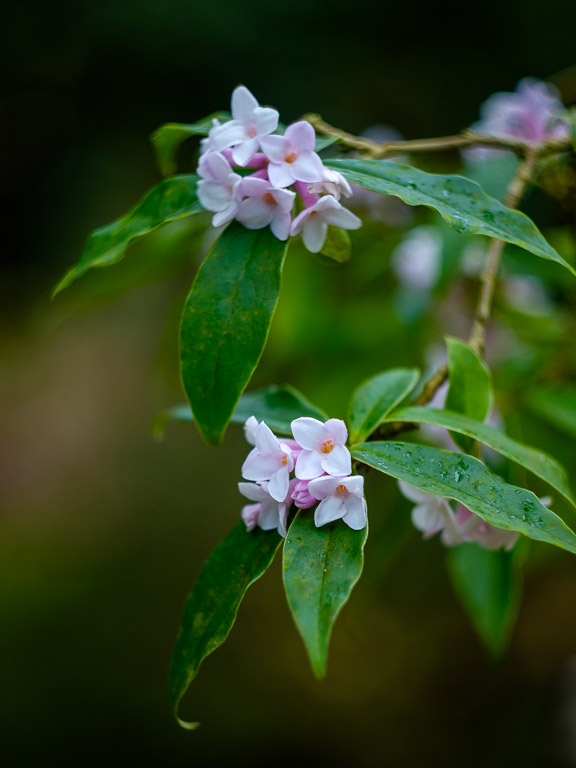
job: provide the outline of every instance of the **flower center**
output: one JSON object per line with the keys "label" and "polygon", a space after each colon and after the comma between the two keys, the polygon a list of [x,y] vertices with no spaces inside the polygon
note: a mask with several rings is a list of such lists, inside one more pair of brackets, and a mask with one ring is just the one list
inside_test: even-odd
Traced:
{"label": "flower center", "polygon": [[297,158],[297,154],[296,152],[292,152],[285,156],[285,162],[290,164],[294,162]]}
{"label": "flower center", "polygon": [[264,196],[265,203],[266,202],[270,204],[276,204],[276,200],[270,192],[266,192]]}
{"label": "flower center", "polygon": [[329,453],[335,448],[334,443],[332,439],[328,439],[322,443],[322,453]]}
{"label": "flower center", "polygon": [[348,491],[348,490],[346,486],[342,484],[341,484],[337,486],[336,490],[338,494],[346,493],[347,495]]}
{"label": "flower center", "polygon": [[287,456],[285,453],[282,457],[281,464],[283,465],[287,465]]}
{"label": "flower center", "polygon": [[251,125],[253,126],[250,126],[247,132],[249,138],[255,138],[257,134],[257,129],[255,125]]}

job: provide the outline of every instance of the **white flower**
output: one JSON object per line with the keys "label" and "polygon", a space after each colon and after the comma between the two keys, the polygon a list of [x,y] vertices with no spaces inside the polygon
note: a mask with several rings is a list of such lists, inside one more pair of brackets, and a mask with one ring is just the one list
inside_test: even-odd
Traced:
{"label": "white flower", "polygon": [[274,235],[281,240],[287,240],[290,234],[291,220],[290,213],[294,205],[295,193],[286,189],[280,189],[273,186],[266,179],[249,177],[243,180],[240,187],[241,196],[248,196],[241,204],[236,215],[237,220],[250,229],[259,229],[269,225]]}
{"label": "white flower", "polygon": [[306,480],[319,477],[325,472],[333,476],[342,476],[349,475],[351,471],[351,456],[345,445],[348,435],[345,423],[338,419],[330,419],[324,423],[316,419],[308,417],[301,417],[291,422],[292,431],[296,441],[303,449],[297,458],[295,473],[298,479]]}
{"label": "white flower", "polygon": [[234,147],[232,155],[235,163],[243,167],[259,149],[261,138],[274,132],[278,125],[279,114],[275,109],[260,107],[257,100],[245,86],[238,86],[232,94],[232,120],[212,129],[209,136],[212,147],[219,151],[230,147]]}
{"label": "white flower", "polygon": [[339,172],[324,167],[324,179],[314,183],[308,187],[308,192],[312,194],[320,194],[325,192],[333,196],[336,200],[340,199],[341,195],[348,197],[352,196],[352,189],[348,181]]}
{"label": "white flower", "polygon": [[351,528],[355,530],[362,530],[367,525],[366,504],[363,492],[364,478],[360,476],[350,476],[348,477],[321,477],[311,480],[308,486],[309,493],[315,498],[321,500],[315,512],[314,520],[316,527],[341,519]]}
{"label": "white flower", "polygon": [[295,235],[301,232],[303,236],[304,244],[309,251],[316,253],[320,251],[324,243],[329,225],[351,230],[359,228],[362,224],[361,220],[354,214],[345,208],[331,195],[324,195],[314,205],[301,212],[294,220],[292,224],[291,234]]}
{"label": "white flower", "polygon": [[281,536],[286,537],[286,523],[290,502],[279,502],[270,495],[269,483],[253,483],[239,482],[238,486],[241,493],[248,499],[258,503],[244,506],[241,515],[249,532],[257,525],[264,530],[271,530],[276,529]]}
{"label": "white flower", "polygon": [[242,475],[245,479],[259,482],[268,481],[267,488],[271,497],[278,502],[284,502],[287,496],[289,487],[289,476],[294,467],[294,462],[291,449],[286,443],[281,443],[264,422],[260,422],[257,428],[253,429],[253,422],[248,428],[249,436],[254,438],[255,446],[246,459],[242,467]]}
{"label": "white flower", "polygon": [[461,543],[463,539],[454,514],[447,499],[424,492],[402,481],[398,481],[399,489],[404,497],[416,504],[411,513],[412,522],[417,529],[424,533],[424,538],[429,538],[441,531],[442,542],[446,545],[453,546]]}
{"label": "white flower", "polygon": [[239,194],[239,188],[242,178],[234,172],[226,159],[220,152],[211,151],[201,156],[198,171],[199,175],[203,177],[198,183],[197,188],[198,197],[203,207],[216,213],[212,220],[213,226],[218,227],[232,220],[236,214],[240,203]]}
{"label": "white flower", "polygon": [[271,136],[263,137],[260,141],[260,146],[270,161],[268,172],[271,183],[275,186],[281,188],[289,186],[296,181],[312,183],[324,179],[324,166],[318,154],[314,151],[315,145],[315,131],[311,124],[305,121],[300,121],[289,126],[283,136]]}

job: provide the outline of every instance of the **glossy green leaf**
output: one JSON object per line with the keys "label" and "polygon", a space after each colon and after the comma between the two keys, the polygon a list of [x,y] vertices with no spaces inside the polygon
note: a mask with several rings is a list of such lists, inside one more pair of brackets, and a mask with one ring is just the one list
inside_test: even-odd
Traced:
{"label": "glossy green leaf", "polygon": [[419,369],[405,369],[400,368],[388,370],[369,378],[360,384],[353,394],[349,407],[349,413],[348,418],[351,443],[359,442],[369,437],[386,418],[390,411],[394,409],[412,392],[419,380],[420,374]]}
{"label": "glossy green leaf", "polygon": [[[323,411],[311,403],[295,388],[288,385],[278,386],[272,385],[265,388],[246,392],[242,395],[231,418],[231,423],[244,424],[250,416],[254,416],[260,421],[264,421],[276,433],[284,435],[291,435],[291,421],[304,415],[324,421],[329,418]],[[167,420],[193,422],[193,414],[188,404],[181,404],[168,409],[157,416],[153,425],[153,432],[155,437],[162,438]]]}
{"label": "glossy green leaf", "polygon": [[194,136],[206,136],[211,128],[214,119],[225,121],[231,118],[229,112],[216,112],[193,124],[169,123],[160,126],[150,137],[161,173],[166,177],[177,172],[176,157],[180,145],[188,138]]}
{"label": "glossy green leaf", "polygon": [[524,398],[525,402],[529,409],[552,425],[572,437],[576,437],[576,387],[566,387],[556,390],[540,387],[530,388]]}
{"label": "glossy green leaf", "polygon": [[316,137],[315,151],[320,152],[325,149],[340,141],[339,137],[331,136]]}
{"label": "glossy green leaf", "polygon": [[[481,422],[485,421],[493,408],[493,391],[492,374],[482,358],[465,342],[455,338],[447,337],[446,341],[448,352],[449,386],[445,404],[447,410],[459,413]],[[467,452],[471,452],[475,441],[466,436],[457,433],[452,435],[456,443]]]}
{"label": "glossy green leaf", "polygon": [[165,180],[149,191],[133,209],[115,221],[96,230],[92,233],[78,262],[64,276],[54,290],[54,296],[67,287],[91,268],[110,266],[122,259],[128,246],[134,241],[150,233],[162,225],[191,216],[204,210],[197,199],[196,188],[198,177],[194,175],[182,175]]}
{"label": "glossy green leaf", "polygon": [[351,255],[351,240],[348,231],[334,227],[329,227],[325,241],[320,252],[325,256],[339,263],[343,263],[349,260]]}
{"label": "glossy green leaf", "polygon": [[349,181],[377,192],[395,195],[410,205],[425,205],[438,211],[449,225],[459,233],[484,235],[517,245],[543,258],[557,262],[576,275],[576,270],[557,253],[544,238],[533,222],[521,212],[510,209],[494,198],[490,197],[476,184],[468,179],[458,176],[430,174],[415,168],[388,161],[349,159],[331,159],[325,161],[326,166],[341,172]]}
{"label": "glossy green leaf", "polygon": [[500,550],[491,551],[475,544],[463,544],[447,551],[447,565],[455,591],[471,619],[474,626],[484,644],[495,658],[501,657],[504,651],[516,618],[520,601],[521,581],[521,573],[516,548],[509,552]]}
{"label": "glossy green leaf", "polygon": [[170,700],[175,715],[182,726],[192,730],[199,724],[185,722],[178,718],[178,710],[181,699],[196,675],[202,661],[225,641],[235,621],[239,606],[249,586],[262,576],[271,564],[282,539],[276,531],[263,531],[259,528],[248,533],[242,521],[213,552],[203,567],[198,579],[188,596],[180,629],[173,655],[169,683]]}
{"label": "glossy green leaf", "polygon": [[283,561],[284,583],[289,606],[299,631],[304,641],[314,673],[320,678],[325,677],[329,641],[335,621],[361,575],[363,564],[363,551],[368,528],[358,531],[351,530],[342,520],[317,528],[310,510],[298,512],[288,532],[284,548]]}
{"label": "glossy green leaf", "polygon": [[490,472],[482,462],[471,456],[421,445],[395,442],[371,442],[352,447],[351,453],[354,458],[387,474],[404,481],[423,491],[459,502],[490,524],[502,529],[516,531],[535,540],[550,543],[576,554],[576,535],[558,516],[544,506],[532,492],[508,484]]}
{"label": "glossy green leaf", "polygon": [[220,443],[237,404],[257,365],[264,348],[279,295],[281,275],[287,244],[277,239],[269,229],[250,230],[237,223],[232,223],[217,240],[199,270],[186,303],[181,323],[180,346],[182,381],[199,430],[208,442]]}
{"label": "glossy green leaf", "polygon": [[489,447],[533,473],[549,484],[567,499],[571,504],[576,506],[576,501],[570,488],[566,469],[555,459],[547,453],[523,444],[509,437],[495,428],[462,415],[443,410],[414,406],[410,406],[391,412],[386,421],[423,423],[447,429],[464,435]]}

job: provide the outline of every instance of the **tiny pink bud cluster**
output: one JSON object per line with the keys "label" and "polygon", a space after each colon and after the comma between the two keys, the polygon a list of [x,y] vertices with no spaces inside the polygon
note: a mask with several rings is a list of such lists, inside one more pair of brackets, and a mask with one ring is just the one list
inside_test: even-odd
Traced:
{"label": "tiny pink bud cluster", "polygon": [[[247,88],[239,85],[232,94],[232,119],[223,123],[215,121],[206,139],[202,140],[202,150],[197,171],[201,179],[198,184],[198,197],[203,207],[215,214],[212,220],[213,226],[220,226],[235,219],[251,230],[268,226],[278,239],[287,240],[290,235],[302,234],[305,247],[314,254],[322,249],[329,225],[354,230],[361,226],[361,220],[339,202],[341,196],[351,197],[351,187],[341,174],[325,167],[315,149],[316,140],[314,128],[306,120],[289,125],[283,136],[277,134],[279,115],[275,109],[261,107]],[[292,220],[292,213],[298,195],[305,208]],[[235,171],[239,168],[254,170],[250,175],[241,175]]]}
{"label": "tiny pink bud cluster", "polygon": [[247,441],[254,447],[242,465],[242,476],[251,482],[239,482],[239,491],[255,504],[245,505],[241,515],[249,531],[258,526],[265,530],[276,530],[285,537],[289,509],[291,504],[301,509],[307,509],[319,502],[314,514],[316,527],[341,519],[354,530],[360,530],[367,525],[366,504],[363,491],[364,477],[351,475],[351,457],[346,445],[348,434],[344,422],[338,419],[330,419],[324,423],[314,418],[302,417],[291,422],[293,439],[282,440],[275,436],[267,425],[252,416],[247,421],[244,428]]}

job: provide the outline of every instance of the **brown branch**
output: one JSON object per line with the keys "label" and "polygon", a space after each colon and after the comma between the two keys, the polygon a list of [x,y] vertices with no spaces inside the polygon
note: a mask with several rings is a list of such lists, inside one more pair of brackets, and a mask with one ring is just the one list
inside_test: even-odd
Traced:
{"label": "brown branch", "polygon": [[303,118],[312,124],[316,130],[325,135],[337,138],[341,143],[350,148],[359,150],[375,159],[396,154],[442,151],[446,151],[474,146],[492,147],[512,151],[523,156],[527,156],[537,148],[539,155],[571,151],[571,139],[554,139],[537,144],[512,137],[499,136],[477,133],[468,129],[463,130],[461,134],[452,136],[380,143],[363,137],[359,137],[337,128],[327,123],[318,114],[307,114]]}

